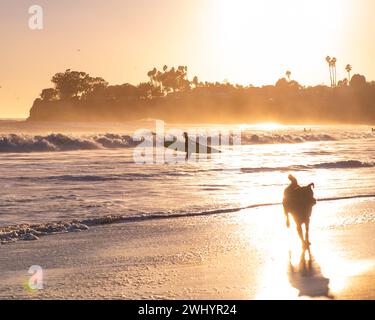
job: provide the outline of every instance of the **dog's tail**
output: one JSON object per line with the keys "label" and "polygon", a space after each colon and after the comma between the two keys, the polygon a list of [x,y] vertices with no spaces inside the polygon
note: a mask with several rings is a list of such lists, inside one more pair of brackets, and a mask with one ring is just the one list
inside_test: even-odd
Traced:
{"label": "dog's tail", "polygon": [[298,184],[297,180],[294,176],[290,174],[288,177],[289,181],[290,180],[292,184],[297,185]]}
{"label": "dog's tail", "polygon": [[311,183],[307,186],[313,189],[315,188],[315,184],[313,183]]}

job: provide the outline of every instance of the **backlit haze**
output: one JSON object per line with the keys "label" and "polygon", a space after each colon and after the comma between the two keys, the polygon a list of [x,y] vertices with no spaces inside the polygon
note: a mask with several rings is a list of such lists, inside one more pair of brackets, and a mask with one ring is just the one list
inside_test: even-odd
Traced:
{"label": "backlit haze", "polygon": [[[328,55],[337,57],[338,79],[346,77],[345,67],[349,62],[353,67],[353,73],[365,74],[368,80],[375,79],[375,46],[371,32],[375,29],[375,2],[371,0],[181,0],[160,0],[156,1],[142,0],[70,0],[58,1],[36,0],[1,0],[0,5],[0,36],[2,43],[0,54],[0,118],[26,118],[33,101],[40,93],[43,88],[50,87],[51,75],[69,68],[102,77],[112,84],[130,83],[135,84],[147,80],[146,73],[155,66],[160,68],[164,65],[188,65],[190,78],[196,75],[203,81],[228,81],[245,85],[256,85],[273,84],[284,75],[286,70],[292,70],[292,78],[304,85],[329,83],[329,72],[324,58]],[[44,12],[44,30],[32,30],[28,28],[29,7],[34,4],[42,5]]]}

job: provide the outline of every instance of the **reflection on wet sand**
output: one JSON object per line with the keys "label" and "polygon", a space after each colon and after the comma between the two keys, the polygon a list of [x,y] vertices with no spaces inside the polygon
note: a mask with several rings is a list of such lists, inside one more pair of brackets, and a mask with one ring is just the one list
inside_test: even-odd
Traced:
{"label": "reflection on wet sand", "polygon": [[293,265],[291,252],[289,252],[289,257],[288,278],[290,283],[292,287],[298,290],[298,296],[301,297],[312,297],[310,298],[325,297],[331,299],[334,297],[330,294],[329,284],[330,280],[323,275],[321,271],[321,267],[313,257],[311,253],[310,248],[301,254],[300,260],[297,266]]}
{"label": "reflection on wet sand", "polygon": [[[250,293],[249,298],[270,300],[271,299],[351,299],[361,297],[366,299],[373,296],[373,287],[375,264],[373,257],[373,224],[369,225],[364,224],[347,227],[337,226],[335,221],[341,219],[347,212],[360,211],[365,204],[371,211],[374,204],[368,203],[335,202],[318,204],[318,212],[312,221],[311,230],[311,251],[307,250],[302,255],[302,249],[294,223],[290,229],[286,229],[283,215],[274,208],[262,208],[237,216],[240,240],[247,248],[250,256],[255,250],[259,258],[251,262],[248,267],[257,270],[257,278],[256,283],[249,281],[248,288],[255,288],[254,296]],[[324,211],[324,216],[317,214]],[[329,227],[335,222],[335,227]]]}

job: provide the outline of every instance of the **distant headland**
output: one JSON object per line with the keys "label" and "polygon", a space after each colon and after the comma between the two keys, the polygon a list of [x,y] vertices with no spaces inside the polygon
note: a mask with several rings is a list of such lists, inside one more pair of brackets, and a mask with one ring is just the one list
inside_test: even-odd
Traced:
{"label": "distant headland", "polygon": [[325,123],[375,124],[375,81],[369,82],[360,74],[350,75],[351,67],[347,64],[348,78],[337,81],[334,62],[327,57],[330,73],[331,86],[319,85],[306,87],[291,79],[290,70],[274,85],[268,85],[259,87],[225,83],[202,82],[196,76],[192,80],[188,80],[188,67],[182,66],[169,68],[165,66],[160,70],[155,68],[147,73],[148,81],[135,85],[127,83],[119,85],[110,85],[103,78],[93,77],[86,73],[68,69],[64,72],[55,74],[52,78],[53,87],[42,90],[41,94],[33,103],[28,121],[129,121],[147,118],[156,118],[171,122],[208,123],[261,122],[276,122],[288,124]]}

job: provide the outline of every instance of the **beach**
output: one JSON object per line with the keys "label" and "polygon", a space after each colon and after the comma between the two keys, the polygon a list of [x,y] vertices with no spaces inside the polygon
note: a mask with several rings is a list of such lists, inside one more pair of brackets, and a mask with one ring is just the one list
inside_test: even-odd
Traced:
{"label": "beach", "polygon": [[[220,145],[222,153],[196,157],[174,163],[138,163],[134,157],[137,150],[132,137],[134,127],[124,128],[123,132],[106,133],[103,127],[87,132],[75,127],[76,133],[50,133],[42,126],[36,131],[22,122],[8,124],[12,130],[26,133],[11,134],[7,131],[0,134],[0,180],[2,188],[0,195],[0,298],[9,299],[374,299],[375,223],[375,171],[374,134],[366,127],[328,126],[314,127],[307,133],[301,126],[231,126],[227,128],[242,131],[242,144],[234,146]],[[311,225],[311,250],[302,256],[301,245],[294,226],[287,230],[281,202],[291,172],[302,186],[315,183],[314,195],[319,203],[314,207]],[[212,130],[219,127],[185,125],[182,129]]]}
{"label": "beach", "polygon": [[[312,272],[308,273],[299,268],[300,245],[293,229],[287,231],[281,207],[258,208],[220,215],[151,220],[94,227],[87,231],[48,236],[32,242],[22,241],[0,246],[0,298],[7,299],[245,299],[375,299],[375,249],[374,222],[333,228],[320,228],[317,221],[324,218],[325,210],[331,211],[374,209],[373,200],[337,201],[316,205],[311,234]],[[40,265],[43,269],[43,290],[27,291],[24,286],[30,276],[27,272],[30,265]],[[290,263],[295,267],[291,271]]]}

